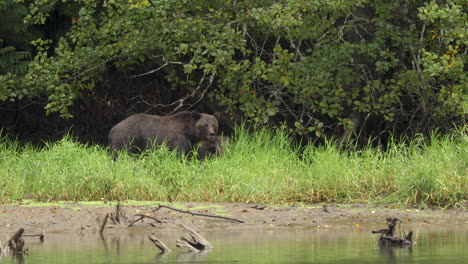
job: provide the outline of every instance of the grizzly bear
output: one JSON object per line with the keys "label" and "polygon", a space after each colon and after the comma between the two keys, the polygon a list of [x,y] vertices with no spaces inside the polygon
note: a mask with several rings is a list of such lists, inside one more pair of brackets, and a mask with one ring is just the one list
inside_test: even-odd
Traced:
{"label": "grizzly bear", "polygon": [[188,154],[199,141],[215,141],[218,128],[219,112],[212,115],[193,111],[191,112],[181,112],[168,116],[163,116],[144,114],[139,114],[133,115],[125,119],[113,127],[108,134],[108,138],[110,150],[116,159],[116,151],[121,150],[127,150],[132,153],[138,153],[154,145],[166,144],[170,150],[176,150],[179,156],[183,153]]}
{"label": "grizzly bear", "polygon": [[201,141],[198,151],[198,157],[203,160],[204,159],[208,156],[217,155],[222,155],[224,151],[224,145],[229,143],[230,141],[229,137],[223,136],[216,136],[214,140],[205,140]]}

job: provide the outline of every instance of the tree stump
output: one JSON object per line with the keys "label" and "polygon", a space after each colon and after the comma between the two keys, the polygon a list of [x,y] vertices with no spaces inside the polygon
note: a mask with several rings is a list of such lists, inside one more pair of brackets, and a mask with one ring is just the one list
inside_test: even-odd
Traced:
{"label": "tree stump", "polygon": [[404,237],[399,237],[395,236],[396,230],[396,224],[399,223],[401,224],[402,222],[400,219],[396,218],[387,218],[386,221],[387,219],[388,228],[386,229],[381,229],[376,231],[372,231],[373,234],[377,233],[381,234],[378,240],[378,245],[381,247],[391,247],[398,246],[396,247],[410,246],[414,244],[414,242],[412,239],[413,232],[411,231]]}

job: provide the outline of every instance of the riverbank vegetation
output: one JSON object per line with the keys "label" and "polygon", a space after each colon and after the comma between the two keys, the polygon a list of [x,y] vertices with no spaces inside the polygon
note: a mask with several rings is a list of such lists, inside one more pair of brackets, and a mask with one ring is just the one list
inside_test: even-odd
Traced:
{"label": "riverbank vegetation", "polygon": [[377,138],[385,142],[390,135],[412,137],[421,133],[427,136],[433,131],[447,132],[465,122],[467,105],[466,99],[468,38],[467,0],[372,0],[343,1],[339,0],[253,0],[247,1],[225,0],[118,0],[106,1],[84,0],[49,1],[39,0],[0,0],[0,116],[0,127],[7,133],[22,140],[60,139],[69,127],[80,140],[104,143],[109,129],[130,114],[142,112],[163,115],[193,109],[210,113],[221,111],[231,118],[231,127],[241,122],[258,123],[268,126],[285,127],[308,142],[336,136],[346,143],[351,133],[359,135],[364,146],[368,138]]}
{"label": "riverbank vegetation", "polygon": [[122,152],[115,163],[106,148],[96,145],[83,145],[69,136],[40,148],[29,145],[22,145],[5,137],[0,140],[0,202],[11,202],[28,197],[41,201],[74,200],[128,200],[190,201],[270,203],[274,204],[332,202],[347,203],[362,202],[394,204],[403,204],[422,207],[456,207],[465,206],[468,199],[468,138],[463,128],[451,134],[441,136],[434,134],[428,138],[421,136],[408,141],[398,140],[391,141],[385,151],[374,147],[351,151],[338,149],[332,140],[318,147],[313,144],[297,145],[287,133],[279,131],[274,132],[265,128],[249,134],[245,129],[238,129],[233,137],[233,143],[227,146],[223,155],[202,161],[192,158],[180,158],[163,148],[152,150],[140,155],[131,156]]}

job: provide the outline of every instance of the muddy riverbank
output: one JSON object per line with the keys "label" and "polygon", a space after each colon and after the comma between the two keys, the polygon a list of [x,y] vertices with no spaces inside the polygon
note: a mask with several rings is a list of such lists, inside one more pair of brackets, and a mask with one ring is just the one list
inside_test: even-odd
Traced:
{"label": "muddy riverbank", "polygon": [[[240,223],[224,219],[193,215],[163,208],[155,212],[153,210],[158,207],[158,203],[142,202],[128,202],[123,204],[123,209],[129,221],[138,219],[138,215],[147,215],[160,221],[147,218],[137,222],[130,227],[124,227],[116,225],[109,221],[104,232],[115,232],[119,230],[131,230],[178,229],[178,223],[185,223],[199,230],[214,229],[253,229],[257,230],[287,228],[311,228],[335,230],[350,229],[361,231],[368,231],[385,225],[385,217],[397,217],[403,220],[405,229],[427,227],[432,229],[451,225],[468,226],[468,210],[449,210],[419,209],[394,206],[373,206],[360,204],[346,205],[306,205],[274,206],[254,204],[187,203],[164,204],[183,210],[188,210],[195,213],[224,216],[240,220],[246,223]],[[13,232],[22,227],[30,234],[39,232],[43,229],[45,233],[52,232],[77,232],[81,233],[98,232],[106,214],[114,212],[116,203],[69,203],[65,202],[48,204],[40,204],[32,202],[24,202],[16,204],[4,205],[0,206],[0,232],[4,238],[6,234]]]}

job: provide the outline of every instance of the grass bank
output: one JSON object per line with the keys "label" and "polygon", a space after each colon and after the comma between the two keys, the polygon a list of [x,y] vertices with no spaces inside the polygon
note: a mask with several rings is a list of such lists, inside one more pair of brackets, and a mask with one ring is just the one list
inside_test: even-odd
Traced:
{"label": "grass bank", "polygon": [[321,147],[308,146],[300,151],[285,133],[273,133],[265,128],[251,135],[243,130],[237,132],[232,145],[228,146],[223,156],[210,159],[204,162],[194,159],[180,159],[163,149],[156,149],[137,156],[121,155],[115,163],[105,148],[80,144],[68,137],[40,148],[21,145],[5,138],[0,140],[0,201],[7,202],[32,196],[39,201],[72,200],[156,200],[224,202],[287,203],[294,202],[341,202],[345,203],[362,202],[408,204],[415,206],[464,206],[468,200],[468,137],[464,130],[445,136],[434,136],[428,139],[417,138],[406,144],[392,142],[386,152],[371,148],[353,152],[337,150],[332,143]]}

